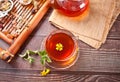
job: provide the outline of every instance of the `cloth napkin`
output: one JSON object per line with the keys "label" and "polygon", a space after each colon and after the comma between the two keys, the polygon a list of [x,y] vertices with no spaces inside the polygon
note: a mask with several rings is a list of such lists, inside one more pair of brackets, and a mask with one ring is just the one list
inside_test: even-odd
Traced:
{"label": "cloth napkin", "polygon": [[74,35],[79,37],[79,39],[91,46],[97,49],[100,48],[103,43],[105,43],[106,39],[107,36],[112,25],[119,14],[120,12],[120,0],[90,0],[90,6],[88,11],[84,12],[83,16],[81,15],[77,17],[69,17],[62,14],[58,12],[56,11],[58,10],[53,10],[53,11],[49,19],[50,22],[57,27],[62,29],[66,29],[72,32]]}

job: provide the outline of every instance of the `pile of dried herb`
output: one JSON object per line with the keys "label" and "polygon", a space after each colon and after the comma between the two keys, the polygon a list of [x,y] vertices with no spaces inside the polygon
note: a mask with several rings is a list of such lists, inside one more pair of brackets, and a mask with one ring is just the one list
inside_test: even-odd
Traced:
{"label": "pile of dried herb", "polygon": [[9,9],[10,9],[10,8],[12,4],[11,5],[10,1],[6,0],[0,0],[0,11],[5,11]]}

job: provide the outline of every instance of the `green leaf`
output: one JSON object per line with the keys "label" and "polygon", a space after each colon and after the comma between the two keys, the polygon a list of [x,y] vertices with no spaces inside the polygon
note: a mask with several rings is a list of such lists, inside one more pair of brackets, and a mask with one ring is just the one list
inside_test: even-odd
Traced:
{"label": "green leaf", "polygon": [[28,61],[28,58],[22,58],[27,61]]}
{"label": "green leaf", "polygon": [[52,62],[50,58],[47,56],[47,62],[50,63]]}
{"label": "green leaf", "polygon": [[40,60],[41,64],[44,65],[45,65],[45,59],[44,58]]}
{"label": "green leaf", "polygon": [[41,56],[41,52],[36,53],[40,56]]}
{"label": "green leaf", "polygon": [[30,55],[38,54],[37,53],[37,51],[35,51],[27,50],[26,53]]}
{"label": "green leaf", "polygon": [[27,60],[30,62],[28,63],[33,63],[34,61],[33,56],[32,58],[29,54]]}
{"label": "green leaf", "polygon": [[45,51],[40,51],[39,54],[40,52],[41,56],[46,55],[48,53]]}
{"label": "green leaf", "polygon": [[47,55],[42,55],[41,58],[47,58]]}
{"label": "green leaf", "polygon": [[29,56],[25,53],[25,54],[22,55],[22,54],[19,55],[20,57],[25,58]]}
{"label": "green leaf", "polygon": [[33,63],[34,61],[33,57],[32,57],[29,55],[37,54],[41,57],[40,61],[42,65],[45,65],[46,62],[50,63],[51,62],[52,62],[47,53],[45,50],[41,51],[36,51],[26,50],[25,54],[24,55],[20,55],[20,57],[24,58],[26,60],[30,63]]}
{"label": "green leaf", "polygon": [[35,59],[32,58],[28,59],[28,60],[30,64],[34,62],[34,60]]}

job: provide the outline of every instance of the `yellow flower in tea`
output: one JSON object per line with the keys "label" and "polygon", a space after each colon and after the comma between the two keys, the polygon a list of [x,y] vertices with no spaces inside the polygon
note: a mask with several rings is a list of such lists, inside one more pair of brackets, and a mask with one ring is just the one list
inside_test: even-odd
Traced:
{"label": "yellow flower in tea", "polygon": [[61,43],[57,43],[56,46],[56,50],[58,51],[62,51],[63,49],[63,45]]}

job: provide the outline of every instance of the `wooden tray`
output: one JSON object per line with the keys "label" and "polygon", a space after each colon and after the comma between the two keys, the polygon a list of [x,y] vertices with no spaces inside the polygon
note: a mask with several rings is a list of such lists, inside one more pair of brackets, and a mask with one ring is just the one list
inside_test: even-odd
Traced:
{"label": "wooden tray", "polygon": [[0,48],[0,58],[5,61],[10,62],[11,60],[17,52],[21,46],[27,38],[36,27],[37,25],[45,14],[49,8],[49,0],[42,0],[44,1],[40,0],[38,1],[39,5],[38,4],[39,10],[36,12],[38,13],[32,14],[33,7],[34,8],[32,4],[25,6],[19,3],[19,0],[13,0],[14,4],[14,7],[13,8],[6,17],[2,18],[1,18],[0,22],[2,22],[4,28],[0,28],[0,39],[4,40],[4,41],[10,45],[11,46],[7,49],[4,49]]}

